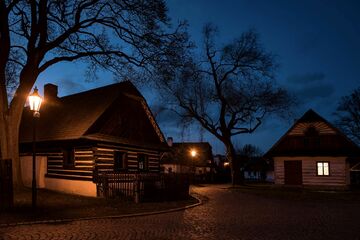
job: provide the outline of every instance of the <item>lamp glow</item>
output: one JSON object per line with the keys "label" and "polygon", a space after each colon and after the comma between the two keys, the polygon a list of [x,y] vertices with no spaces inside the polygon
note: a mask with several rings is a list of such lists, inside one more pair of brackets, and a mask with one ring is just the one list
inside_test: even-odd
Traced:
{"label": "lamp glow", "polygon": [[37,87],[35,87],[33,92],[28,98],[30,109],[32,111],[34,111],[34,114],[39,112],[41,105],[42,101],[42,97],[39,95]]}
{"label": "lamp glow", "polygon": [[194,157],[197,155],[197,151],[194,149],[193,148],[190,152],[191,156]]}

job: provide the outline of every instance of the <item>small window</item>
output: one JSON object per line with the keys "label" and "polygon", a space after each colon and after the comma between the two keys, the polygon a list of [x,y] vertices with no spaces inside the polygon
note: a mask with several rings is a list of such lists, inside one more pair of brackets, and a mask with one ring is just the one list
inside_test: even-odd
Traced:
{"label": "small window", "polygon": [[138,154],[138,170],[141,171],[148,171],[148,156],[144,154]]}
{"label": "small window", "polygon": [[66,148],[68,149],[63,149],[63,167],[66,168],[70,168],[75,166],[74,155],[74,149],[70,148]]}
{"label": "small window", "polygon": [[114,171],[116,172],[120,172],[126,169],[127,165],[127,161],[126,154],[125,152],[115,151],[114,154]]}
{"label": "small window", "polygon": [[329,162],[317,162],[317,175],[320,176],[329,176],[330,170]]}

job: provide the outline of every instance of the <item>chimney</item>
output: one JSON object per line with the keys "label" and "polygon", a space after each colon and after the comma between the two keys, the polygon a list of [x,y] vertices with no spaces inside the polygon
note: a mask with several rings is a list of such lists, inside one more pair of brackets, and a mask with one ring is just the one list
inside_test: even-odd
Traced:
{"label": "chimney", "polygon": [[173,138],[172,137],[168,137],[167,139],[167,143],[169,147],[172,147],[173,145]]}
{"label": "chimney", "polygon": [[57,93],[58,95],[58,86],[50,83],[48,83],[44,85],[44,97],[45,101],[56,101],[58,98]]}

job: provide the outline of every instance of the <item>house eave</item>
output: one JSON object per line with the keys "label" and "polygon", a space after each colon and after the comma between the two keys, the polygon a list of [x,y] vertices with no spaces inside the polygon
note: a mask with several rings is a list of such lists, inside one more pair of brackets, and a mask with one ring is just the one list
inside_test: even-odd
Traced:
{"label": "house eave", "polygon": [[101,134],[92,134],[88,135],[85,135],[80,138],[81,139],[94,141],[106,143],[119,144],[124,145],[137,147],[147,149],[162,151],[168,151],[168,147],[166,143],[142,143],[134,141],[129,140],[124,138],[115,137]]}

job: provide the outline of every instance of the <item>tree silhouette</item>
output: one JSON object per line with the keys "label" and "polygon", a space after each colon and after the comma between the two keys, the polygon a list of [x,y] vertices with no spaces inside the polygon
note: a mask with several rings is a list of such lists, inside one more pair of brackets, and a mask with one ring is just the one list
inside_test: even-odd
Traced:
{"label": "tree silhouette", "polygon": [[[186,42],[186,35],[183,30],[184,24],[180,23],[175,30],[171,28],[166,12],[165,2],[161,0],[60,0],[5,0],[0,2],[0,124],[1,158],[13,159],[14,179],[15,186],[21,184],[21,178],[18,151],[18,143],[19,127],[23,108],[27,98],[38,76],[52,66],[61,62],[70,62],[82,60],[89,64],[89,72],[93,73],[99,68],[121,75],[142,69],[149,73],[153,71],[154,66],[165,62],[168,54],[173,54],[173,49],[180,47]],[[9,94],[11,90],[15,90],[13,94]]]}
{"label": "tree silhouette", "polygon": [[356,88],[350,95],[342,97],[338,105],[335,115],[337,116],[336,125],[348,136],[355,142],[360,145],[360,88]]}
{"label": "tree silhouette", "polygon": [[242,147],[238,148],[236,152],[241,156],[245,156],[249,158],[256,157],[260,157],[264,154],[263,153],[260,148],[254,145],[250,144],[246,144]]}
{"label": "tree silhouette", "polygon": [[204,38],[202,55],[198,58],[194,53],[182,52],[182,61],[172,68],[167,66],[159,67],[161,81],[157,81],[160,90],[168,103],[173,105],[175,109],[184,120],[195,121],[224,144],[227,157],[230,163],[233,183],[242,182],[239,165],[236,159],[236,154],[232,140],[235,135],[254,132],[270,114],[280,114],[287,113],[293,100],[285,90],[275,85],[274,74],[276,66],[273,56],[263,50],[259,43],[257,34],[251,30],[244,33],[237,39],[221,47],[217,47],[215,42],[216,28],[210,24],[204,26]]}

